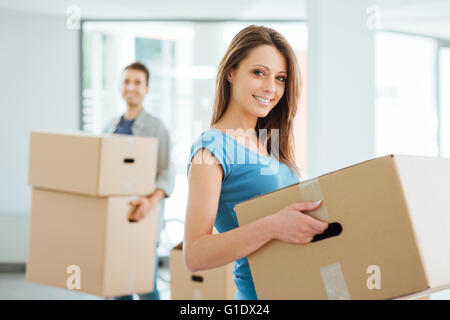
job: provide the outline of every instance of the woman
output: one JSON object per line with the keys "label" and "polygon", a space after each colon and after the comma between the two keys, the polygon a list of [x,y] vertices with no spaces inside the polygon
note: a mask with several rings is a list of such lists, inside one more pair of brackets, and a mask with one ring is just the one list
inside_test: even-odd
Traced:
{"label": "woman", "polygon": [[[292,128],[299,98],[300,85],[298,68],[294,52],[283,36],[274,30],[260,26],[250,26],[237,33],[220,63],[217,77],[213,116],[211,126],[192,147],[188,167],[189,192],[185,225],[184,252],[186,264],[192,272],[218,267],[235,261],[233,273],[237,290],[235,299],[257,299],[255,289],[246,257],[273,239],[299,244],[309,243],[315,235],[324,232],[328,225],[302,212],[320,207],[320,201],[295,203],[271,215],[240,227],[233,209],[236,204],[251,198],[298,182],[294,157]],[[219,233],[213,234],[214,225]]]}

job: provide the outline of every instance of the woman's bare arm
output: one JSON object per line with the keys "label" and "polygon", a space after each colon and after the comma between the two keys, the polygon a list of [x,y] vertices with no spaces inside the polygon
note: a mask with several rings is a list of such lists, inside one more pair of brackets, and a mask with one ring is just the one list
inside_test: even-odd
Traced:
{"label": "woman's bare arm", "polygon": [[296,243],[305,243],[310,242],[314,234],[321,233],[325,230],[326,223],[322,222],[300,212],[299,210],[312,210],[319,206],[307,202],[288,207],[272,215],[262,218],[244,226],[219,234],[212,234],[218,208],[223,176],[223,169],[212,154],[206,149],[201,149],[193,158],[188,175],[189,185],[189,190],[185,226],[184,245],[183,245],[186,264],[191,272],[218,267],[247,256],[255,251],[271,240],[276,239]]}

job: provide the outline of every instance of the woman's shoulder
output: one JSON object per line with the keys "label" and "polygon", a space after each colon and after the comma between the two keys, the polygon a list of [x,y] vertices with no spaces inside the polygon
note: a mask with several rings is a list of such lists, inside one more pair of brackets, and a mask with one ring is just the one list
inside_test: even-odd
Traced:
{"label": "woman's shoulder", "polygon": [[[188,168],[189,171],[189,165],[193,160],[195,164],[199,162],[202,163],[204,161],[209,164],[216,163],[220,164],[223,168],[224,176],[227,177],[231,171],[230,162],[227,157],[227,152],[225,151],[227,142],[226,137],[222,132],[213,128],[209,128],[200,135],[191,147]],[[203,149],[202,153],[199,151]]]}
{"label": "woman's shoulder", "polygon": [[211,147],[222,148],[224,147],[224,143],[226,143],[225,135],[220,131],[214,128],[209,128],[201,133],[201,134],[193,144],[193,148],[198,147]]}
{"label": "woman's shoulder", "polygon": [[231,161],[229,157],[233,154],[228,151],[232,147],[231,142],[223,132],[214,128],[210,128],[202,132],[202,133],[192,145],[190,151],[190,159],[201,149],[205,149],[211,153],[219,162],[223,163],[227,163]]}
{"label": "woman's shoulder", "polygon": [[210,129],[205,130],[202,134],[202,135],[211,136],[221,136],[221,137],[225,134],[222,131],[216,128],[212,127],[208,128]]}

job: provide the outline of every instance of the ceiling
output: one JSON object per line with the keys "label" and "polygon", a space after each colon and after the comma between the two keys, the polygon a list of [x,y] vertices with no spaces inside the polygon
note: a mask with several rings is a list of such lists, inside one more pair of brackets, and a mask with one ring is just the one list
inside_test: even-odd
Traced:
{"label": "ceiling", "polygon": [[377,3],[380,9],[380,26],[382,29],[399,31],[424,35],[450,40],[450,0],[378,0]]}
{"label": "ceiling", "polygon": [[[307,0],[232,0],[222,1],[200,0],[98,0],[2,0],[0,4],[1,8],[52,15],[67,16],[67,9],[72,5],[76,5],[80,8],[82,17],[90,19],[138,19],[153,18],[176,19],[285,19],[293,20],[307,19]],[[374,0],[379,9],[380,27],[384,29],[426,35],[450,40],[450,0]],[[328,0],[332,1],[348,1],[346,0]]]}
{"label": "ceiling", "polygon": [[307,0],[279,0],[275,2],[271,0],[232,0],[222,1],[200,0],[167,0],[163,1],[157,0],[43,0],[36,1],[31,0],[1,0],[0,7],[23,11],[37,12],[52,15],[66,15],[67,8],[72,5],[76,5],[80,8],[82,17],[91,19],[96,18],[134,19],[145,18],[190,19],[304,19],[306,14],[305,4]]}

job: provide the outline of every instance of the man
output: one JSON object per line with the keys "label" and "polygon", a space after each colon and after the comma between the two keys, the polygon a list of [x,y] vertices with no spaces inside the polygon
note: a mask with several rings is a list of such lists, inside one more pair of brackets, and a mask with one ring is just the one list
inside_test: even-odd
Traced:
{"label": "man", "polygon": [[[171,195],[174,187],[175,169],[173,163],[170,158],[170,140],[168,131],[162,121],[146,112],[143,108],[143,101],[149,90],[149,82],[150,74],[147,68],[141,62],[136,62],[127,66],[123,72],[123,80],[121,89],[121,93],[127,104],[127,110],[123,115],[110,121],[104,129],[104,133],[128,134],[130,135],[154,137],[158,138],[158,152],[156,185],[153,193],[145,197],[144,196],[130,203],[136,207],[130,219],[137,221],[144,219],[154,206],[160,204],[159,214],[158,237],[158,242],[162,225],[164,213],[164,199]],[[140,300],[159,300],[160,296],[157,287],[158,259],[156,259],[155,274],[154,291],[146,294],[139,294]],[[132,295],[115,298],[125,300],[133,299]]]}

